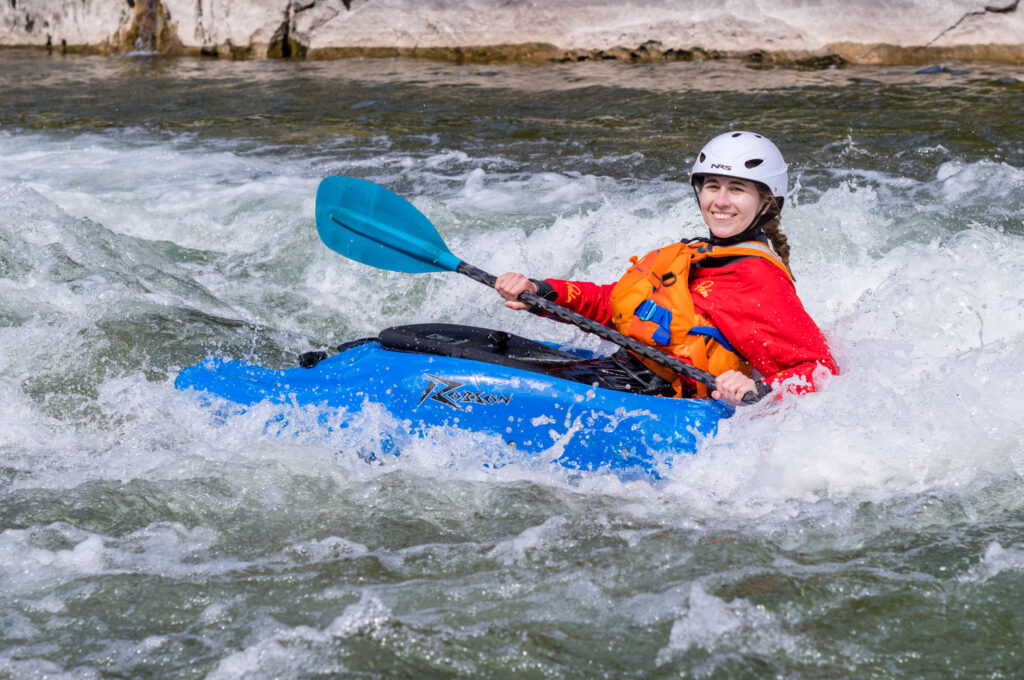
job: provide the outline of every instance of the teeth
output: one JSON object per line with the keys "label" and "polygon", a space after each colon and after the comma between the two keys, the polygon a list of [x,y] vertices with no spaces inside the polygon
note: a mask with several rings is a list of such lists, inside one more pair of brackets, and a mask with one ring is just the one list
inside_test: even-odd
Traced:
{"label": "teeth", "polygon": [[717,219],[728,219],[732,216],[730,214],[714,212],[712,212],[712,216],[716,218]]}

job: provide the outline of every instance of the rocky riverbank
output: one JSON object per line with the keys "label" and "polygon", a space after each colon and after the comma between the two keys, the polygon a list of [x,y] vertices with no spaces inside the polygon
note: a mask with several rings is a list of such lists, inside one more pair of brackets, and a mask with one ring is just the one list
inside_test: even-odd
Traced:
{"label": "rocky riverbank", "polygon": [[243,59],[274,58],[326,58],[408,56],[467,62],[561,62],[606,59],[646,61],[736,58],[789,65],[824,66],[835,64],[919,64],[947,60],[981,60],[1024,65],[1024,9],[1018,0],[952,0],[938,4],[930,0],[724,0],[713,7],[702,0],[559,0],[279,0],[0,0],[0,47],[33,47],[55,52],[114,54],[140,52]]}

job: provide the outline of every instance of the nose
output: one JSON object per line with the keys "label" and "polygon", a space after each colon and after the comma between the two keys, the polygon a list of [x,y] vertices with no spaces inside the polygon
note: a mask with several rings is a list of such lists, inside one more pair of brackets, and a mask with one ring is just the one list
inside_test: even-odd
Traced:
{"label": "nose", "polygon": [[730,205],[729,197],[727,192],[723,190],[718,190],[713,193],[712,198],[712,205],[717,206],[726,207]]}

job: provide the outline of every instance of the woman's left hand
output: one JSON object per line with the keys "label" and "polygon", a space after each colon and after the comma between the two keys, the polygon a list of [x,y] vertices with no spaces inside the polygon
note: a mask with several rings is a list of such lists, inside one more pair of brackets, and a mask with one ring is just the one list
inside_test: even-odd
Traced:
{"label": "woman's left hand", "polygon": [[739,406],[743,404],[742,399],[745,394],[752,391],[756,394],[756,384],[754,380],[738,371],[729,370],[716,377],[716,388],[711,395],[713,399],[717,399],[733,406]]}

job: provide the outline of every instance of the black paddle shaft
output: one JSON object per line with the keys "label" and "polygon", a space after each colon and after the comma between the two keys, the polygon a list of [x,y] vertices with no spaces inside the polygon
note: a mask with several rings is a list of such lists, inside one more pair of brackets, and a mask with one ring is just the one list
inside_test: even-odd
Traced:
{"label": "black paddle shaft", "polygon": [[[520,300],[560,320],[578,327],[655,362],[704,385],[712,389],[716,389],[715,377],[709,373],[695,367],[579,314],[530,292],[525,292],[518,296]],[[457,267],[457,272],[493,288],[496,282],[496,277],[463,261]],[[747,404],[755,403],[772,390],[764,382],[758,382],[756,391],[751,391],[744,395],[742,401]]]}

